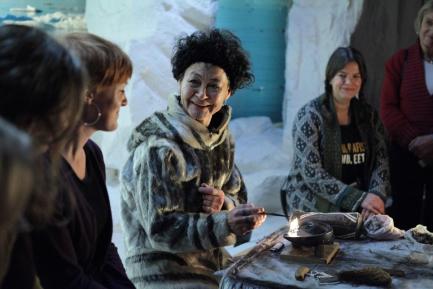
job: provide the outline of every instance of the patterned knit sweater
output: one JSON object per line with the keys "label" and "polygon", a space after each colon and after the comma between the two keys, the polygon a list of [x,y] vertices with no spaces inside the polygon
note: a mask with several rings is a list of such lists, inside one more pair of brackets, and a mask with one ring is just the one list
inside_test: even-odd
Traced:
{"label": "patterned knit sweater", "polygon": [[352,99],[350,106],[350,113],[363,141],[366,145],[366,151],[364,171],[365,184],[360,184],[360,189],[341,182],[342,170],[341,135],[332,98],[322,95],[307,104],[299,110],[295,119],[293,128],[294,156],[291,171],[282,189],[282,200],[289,211],[294,210],[329,212],[336,211],[357,211],[367,192],[376,194],[385,201],[390,191],[388,159],[384,134],[384,130],[377,113],[363,100]]}
{"label": "patterned knit sweater", "polygon": [[[245,203],[247,199],[244,183],[240,173],[234,163],[234,143],[228,129],[228,124],[231,114],[230,107],[224,106],[213,118],[209,129],[188,116],[179,103],[178,97],[174,96],[169,100],[169,109],[164,112],[157,112],[142,122],[133,132],[128,144],[130,155],[123,169],[121,199],[123,228],[126,234],[127,259],[125,263],[128,275],[137,288],[218,288],[218,282],[212,273],[221,268],[222,257],[220,247],[246,241],[249,236],[242,238],[238,237],[230,231],[227,220],[229,210],[240,203]],[[219,213],[207,214],[202,212],[202,197],[197,188],[203,183],[224,190],[226,200],[222,209]]]}

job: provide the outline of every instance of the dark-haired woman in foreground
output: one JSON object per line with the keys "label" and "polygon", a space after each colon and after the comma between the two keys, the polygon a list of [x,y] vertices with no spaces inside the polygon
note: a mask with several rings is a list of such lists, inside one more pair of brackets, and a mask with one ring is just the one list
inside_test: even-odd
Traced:
{"label": "dark-haired woman in foreground", "polygon": [[362,56],[356,49],[348,47],[340,47],[334,51],[329,60],[326,70],[325,93],[307,104],[299,110],[294,121],[293,132],[294,155],[292,167],[286,183],[282,189],[282,199],[289,211],[294,210],[328,212],[339,211],[354,212],[358,211],[362,213],[364,219],[373,214],[385,214],[385,202],[390,192],[388,160],[383,127],[377,113],[365,101],[363,91],[367,78],[367,74],[364,60]]}
{"label": "dark-haired woman in foreground", "polygon": [[[34,176],[35,183],[21,218],[21,223],[25,226],[14,226],[14,230],[8,230],[10,235],[19,233],[12,248],[9,266],[1,288],[35,288],[35,269],[33,263],[32,244],[30,240],[29,231],[37,231],[48,223],[54,222],[53,214],[58,196],[58,166],[60,155],[76,127],[82,110],[82,93],[84,85],[84,80],[82,71],[78,61],[59,43],[47,34],[39,29],[20,25],[2,25],[0,29],[0,116],[31,136],[34,149],[36,153]],[[26,177],[23,171],[22,178]],[[8,250],[2,247],[0,250]],[[22,182],[28,181],[23,178]]]}
{"label": "dark-haired woman in foreground", "polygon": [[247,203],[247,195],[241,175],[234,163],[234,144],[228,128],[232,108],[223,103],[238,89],[250,83],[253,77],[250,71],[250,64],[245,51],[241,48],[239,39],[229,32],[215,29],[208,32],[196,32],[178,40],[171,62],[173,75],[179,85],[179,94],[171,97],[167,111],[155,113],[140,124],[133,133],[128,144],[130,156],[122,172],[122,216],[126,239],[127,254],[126,265],[128,273],[137,288],[218,288],[218,282],[213,273],[222,267],[222,256],[220,248],[247,240],[250,232],[264,222],[263,209]]}

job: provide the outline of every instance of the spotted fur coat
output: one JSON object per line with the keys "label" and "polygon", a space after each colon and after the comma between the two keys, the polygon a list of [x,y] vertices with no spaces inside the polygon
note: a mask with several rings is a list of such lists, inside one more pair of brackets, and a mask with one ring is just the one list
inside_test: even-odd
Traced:
{"label": "spotted fur coat", "polygon": [[352,99],[350,106],[350,112],[362,139],[366,146],[366,159],[363,178],[365,182],[360,189],[341,182],[342,171],[341,158],[341,135],[332,99],[324,94],[302,107],[296,115],[293,127],[293,134],[294,156],[291,171],[282,189],[282,200],[287,206],[288,211],[295,210],[328,212],[335,211],[357,211],[363,200],[368,192],[376,194],[385,201],[390,193],[390,176],[384,129],[377,113],[364,100]]}
{"label": "spotted fur coat", "polygon": [[[123,169],[121,178],[122,184],[121,196],[122,222],[126,237],[127,258],[125,264],[129,276],[137,288],[195,288],[218,288],[218,283],[213,273],[220,268],[222,259],[220,247],[243,241],[230,231],[227,221],[228,211],[238,204],[247,202],[245,186],[240,173],[234,163],[234,143],[227,126],[232,112],[228,106],[224,106],[213,118],[209,129],[188,116],[179,104],[178,97],[174,96],[169,99],[169,109],[164,112],[157,112],[142,122],[133,132],[128,144],[130,155]],[[208,214],[202,213],[202,197],[197,188],[203,183],[225,191],[226,198],[222,212]]]}

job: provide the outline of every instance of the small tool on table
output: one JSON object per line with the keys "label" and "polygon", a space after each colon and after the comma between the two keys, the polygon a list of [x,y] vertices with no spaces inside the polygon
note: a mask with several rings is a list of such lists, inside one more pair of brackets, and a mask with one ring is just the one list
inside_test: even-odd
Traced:
{"label": "small tool on table", "polygon": [[338,276],[336,276],[329,274],[325,272],[321,272],[312,270],[308,267],[304,266],[301,266],[296,270],[295,275],[296,280],[300,281],[304,281],[306,276],[312,277],[316,279],[318,279],[320,284],[331,284],[338,283],[339,281]]}
{"label": "small tool on table", "polygon": [[299,266],[295,273],[296,280],[301,281],[305,280],[306,276],[317,278],[320,284],[332,284],[340,282],[352,283],[353,284],[376,286],[382,286],[386,287],[390,285],[392,281],[391,275],[385,270],[381,268],[377,267],[366,267],[361,269],[353,270],[342,271],[335,274],[329,274],[325,272],[314,271],[309,268],[305,266]]}

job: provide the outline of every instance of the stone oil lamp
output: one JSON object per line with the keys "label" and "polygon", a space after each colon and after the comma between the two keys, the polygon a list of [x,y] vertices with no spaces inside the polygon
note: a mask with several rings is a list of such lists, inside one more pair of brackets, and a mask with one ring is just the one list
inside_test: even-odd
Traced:
{"label": "stone oil lamp", "polygon": [[301,218],[293,214],[289,221],[289,231],[284,237],[288,240],[295,246],[314,246],[333,243],[334,237],[333,231],[332,227],[328,224],[311,220],[309,221],[302,221]]}

